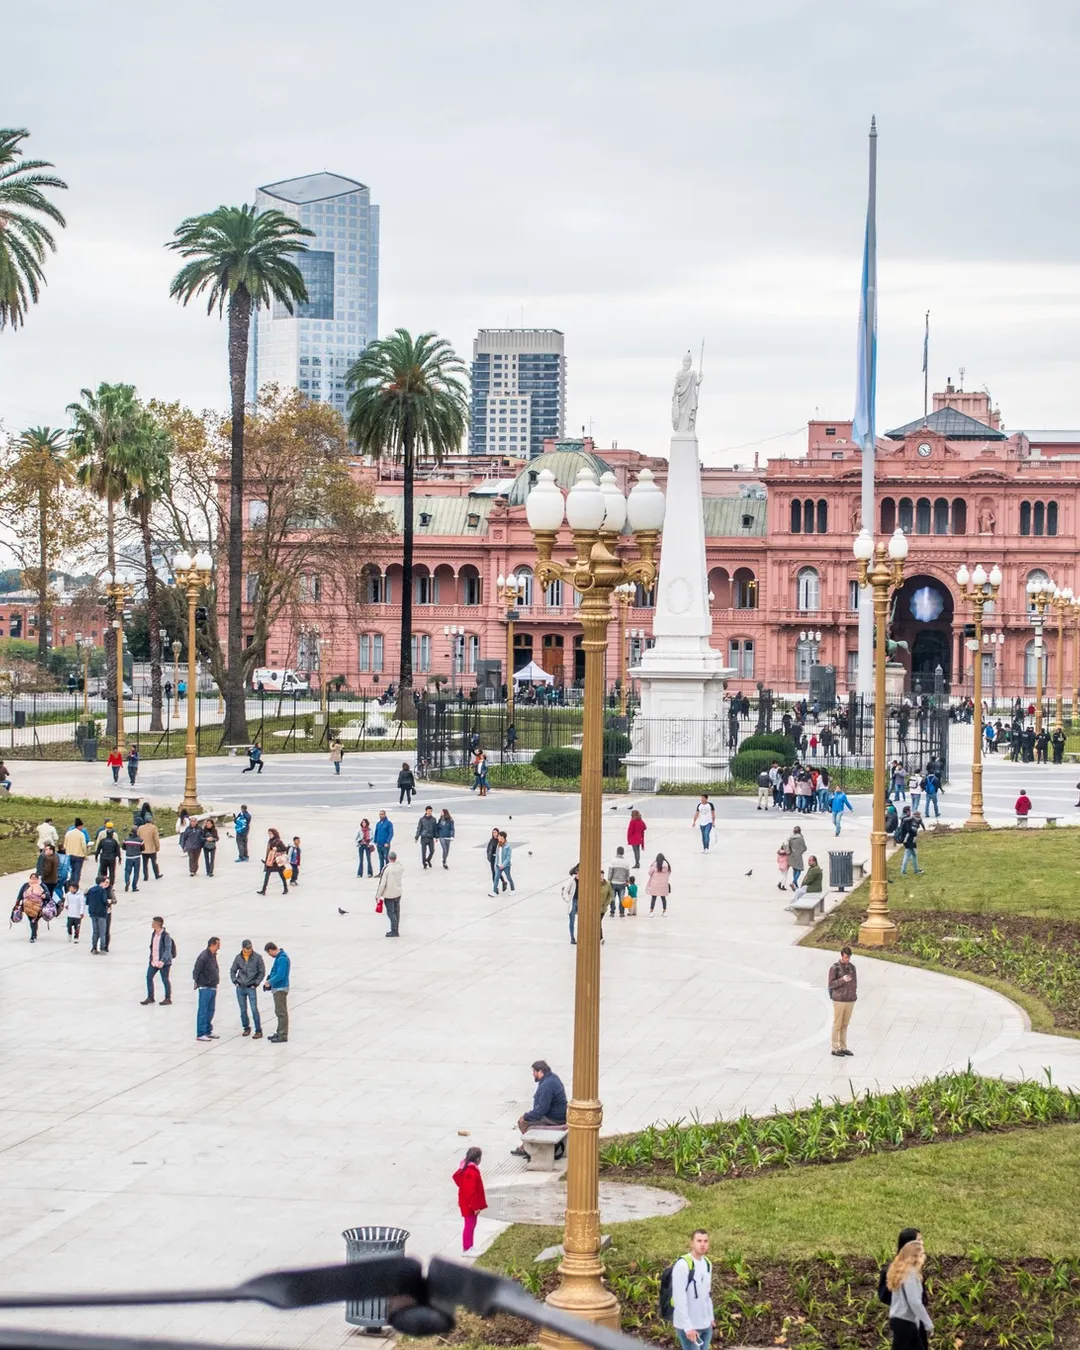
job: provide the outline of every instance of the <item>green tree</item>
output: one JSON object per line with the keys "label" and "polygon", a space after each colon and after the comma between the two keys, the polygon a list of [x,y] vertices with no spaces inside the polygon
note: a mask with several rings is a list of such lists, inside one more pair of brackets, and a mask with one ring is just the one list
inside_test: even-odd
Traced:
{"label": "green tree", "polygon": [[185,305],[195,296],[208,292],[208,315],[217,307],[220,317],[228,304],[228,351],[231,406],[231,439],[227,563],[228,576],[225,741],[237,743],[248,739],[243,678],[243,534],[245,385],[252,311],[278,301],[292,314],[294,304],[307,301],[306,285],[293,256],[308,250],[304,239],[315,234],[278,210],[257,213],[253,205],[236,208],[223,206],[212,212],[184,220],[167,246],[188,260],[172,280],[169,293]]}
{"label": "green tree", "polygon": [[7,326],[16,328],[23,324],[30,304],[36,304],[45,279],[43,268],[46,252],[56,248],[55,238],[44,220],[50,220],[62,228],[66,226],[64,216],[45,194],[47,189],[66,189],[67,185],[57,177],[42,171],[54,167],[46,161],[22,159],[21,143],[30,133],[25,129],[0,129],[0,332]]}
{"label": "green tree", "polygon": [[149,411],[142,410],[126,457],[125,470],[125,505],[137,524],[143,549],[151,674],[151,713],[150,730],[163,730],[162,709],[162,658],[159,616],[158,578],[154,561],[154,544],[151,527],[151,517],[154,506],[168,494],[170,486],[170,439],[167,431]]}
{"label": "green tree", "polygon": [[411,642],[412,634],[415,471],[418,460],[429,459],[436,462],[459,449],[465,433],[468,411],[464,366],[447,341],[427,332],[415,338],[401,327],[390,337],[371,343],[348,371],[348,431],[359,452],[375,459],[385,456],[403,464],[403,544],[398,715],[406,713],[413,679]]}

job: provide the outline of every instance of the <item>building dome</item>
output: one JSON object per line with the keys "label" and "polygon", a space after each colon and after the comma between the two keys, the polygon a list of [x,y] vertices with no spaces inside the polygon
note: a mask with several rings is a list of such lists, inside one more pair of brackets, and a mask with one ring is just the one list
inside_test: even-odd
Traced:
{"label": "building dome", "polygon": [[530,489],[536,481],[541,468],[552,472],[559,487],[566,492],[576,481],[579,471],[583,468],[590,468],[598,477],[612,467],[599,456],[584,449],[581,442],[559,442],[555,450],[545,453],[530,461],[518,474],[508,495],[509,505],[523,505]]}

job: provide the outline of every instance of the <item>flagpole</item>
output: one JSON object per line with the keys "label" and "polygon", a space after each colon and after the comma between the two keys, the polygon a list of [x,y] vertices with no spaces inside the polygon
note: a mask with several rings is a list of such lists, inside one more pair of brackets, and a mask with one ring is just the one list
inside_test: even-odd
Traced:
{"label": "flagpole", "polygon": [[[853,432],[862,452],[861,497],[861,524],[874,533],[876,521],[875,496],[875,448],[876,356],[877,319],[876,296],[876,195],[877,139],[876,118],[872,117],[869,135],[869,181],[858,344],[858,387]],[[874,623],[872,589],[866,586],[860,588],[859,611],[857,693],[870,697],[874,687]]]}
{"label": "flagpole", "polygon": [[930,311],[927,309],[925,319],[924,346],[923,355],[924,393],[924,422],[928,415],[928,352],[929,330],[929,317]]}

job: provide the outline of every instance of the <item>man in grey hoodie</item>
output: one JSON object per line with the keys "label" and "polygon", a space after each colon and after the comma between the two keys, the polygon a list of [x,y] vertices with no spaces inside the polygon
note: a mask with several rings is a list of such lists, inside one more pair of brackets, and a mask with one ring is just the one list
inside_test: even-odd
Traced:
{"label": "man in grey hoodie", "polygon": [[417,824],[415,839],[420,841],[422,868],[431,868],[436,839],[438,835],[438,820],[433,813],[433,808],[429,805],[425,809]]}
{"label": "man in grey hoodie", "polygon": [[607,878],[612,888],[612,898],[610,906],[610,915],[614,916],[617,908],[620,918],[626,914],[622,906],[622,899],[629,881],[630,871],[623,846],[618,846],[609,864],[607,874]]}

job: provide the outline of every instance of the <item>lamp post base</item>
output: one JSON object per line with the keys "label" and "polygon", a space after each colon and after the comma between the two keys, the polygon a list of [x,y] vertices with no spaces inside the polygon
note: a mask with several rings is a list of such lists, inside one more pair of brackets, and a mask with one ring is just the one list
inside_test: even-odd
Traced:
{"label": "lamp post base", "polygon": [[[620,1329],[620,1313],[618,1301],[604,1286],[598,1274],[590,1277],[563,1277],[563,1282],[544,1300],[548,1305],[582,1318],[587,1321],[616,1331]],[[542,1350],[580,1350],[580,1342],[545,1328],[537,1338]]]}
{"label": "lamp post base", "polygon": [[975,831],[988,830],[991,828],[988,822],[982,817],[977,818],[973,816],[964,821],[964,830]]}
{"label": "lamp post base", "polygon": [[875,947],[893,946],[896,942],[898,935],[897,925],[889,919],[872,918],[868,917],[859,928],[858,941],[860,946]]}
{"label": "lamp post base", "polygon": [[186,798],[180,804],[179,809],[186,811],[190,815],[200,815],[203,809],[199,801]]}

